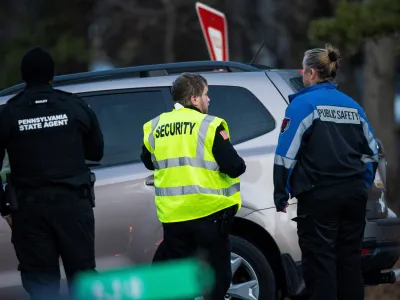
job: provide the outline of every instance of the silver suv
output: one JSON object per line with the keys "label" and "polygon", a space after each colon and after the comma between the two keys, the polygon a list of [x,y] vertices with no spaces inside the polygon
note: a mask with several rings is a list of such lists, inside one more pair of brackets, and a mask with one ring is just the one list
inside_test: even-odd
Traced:
{"label": "silver suv", "polygon": [[[246,162],[248,171],[241,177],[243,205],[235,220],[232,233],[232,262],[233,277],[229,293],[232,299],[275,299],[281,294],[293,297],[302,295],[304,288],[301,272],[301,254],[298,244],[296,224],[292,219],[296,216],[296,200],[292,199],[287,214],[276,212],[273,199],[273,172],[274,154],[280,130],[280,124],[288,104],[288,96],[302,88],[302,79],[298,70],[280,70],[259,66],[230,62],[200,61],[135,67],[59,76],[54,79],[54,87],[79,95],[84,99],[96,113],[101,124],[105,141],[105,156],[99,164],[87,162],[97,176],[96,189],[96,253],[98,270],[150,263],[162,238],[162,228],[157,218],[154,200],[154,185],[153,172],[147,170],[140,161],[143,123],[164,112],[173,109],[170,87],[177,75],[185,71],[202,73],[209,83],[210,113],[225,119],[230,127],[232,143]],[[363,267],[366,284],[392,283],[396,280],[397,271],[380,271],[392,268],[400,255],[400,218],[388,218],[388,210],[385,200],[386,163],[383,150],[380,144],[381,157],[378,174],[369,194],[368,215],[363,251]],[[10,240],[11,232],[4,220],[0,220],[0,299],[20,293],[21,285],[17,268],[18,263]],[[4,103],[24,87],[20,84],[0,92],[0,105]],[[9,170],[3,169],[3,174]]]}

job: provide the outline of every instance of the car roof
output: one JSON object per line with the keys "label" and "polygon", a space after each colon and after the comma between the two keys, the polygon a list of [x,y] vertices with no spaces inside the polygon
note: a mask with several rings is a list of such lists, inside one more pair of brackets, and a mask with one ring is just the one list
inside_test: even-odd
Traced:
{"label": "car roof", "polygon": [[[228,61],[210,61],[205,61],[182,62],[163,64],[157,64],[122,68],[118,68],[102,71],[94,71],[71,74],[55,76],[53,80],[53,86],[57,87],[87,83],[91,83],[112,80],[139,78],[145,78],[162,77],[172,75],[176,75],[185,72],[195,72],[199,73],[204,72],[254,72],[269,69],[267,66],[253,65]],[[23,90],[26,85],[23,83],[19,83],[0,92],[0,97],[13,95]]]}

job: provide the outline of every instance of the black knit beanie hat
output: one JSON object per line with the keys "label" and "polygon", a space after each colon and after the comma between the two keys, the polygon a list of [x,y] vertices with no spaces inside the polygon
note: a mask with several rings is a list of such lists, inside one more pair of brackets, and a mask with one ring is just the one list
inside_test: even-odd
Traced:
{"label": "black knit beanie hat", "polygon": [[32,84],[49,83],[53,79],[54,75],[54,70],[55,66],[54,61],[50,54],[39,47],[36,47],[26,53],[22,59],[21,64],[21,74],[22,80],[28,84]]}

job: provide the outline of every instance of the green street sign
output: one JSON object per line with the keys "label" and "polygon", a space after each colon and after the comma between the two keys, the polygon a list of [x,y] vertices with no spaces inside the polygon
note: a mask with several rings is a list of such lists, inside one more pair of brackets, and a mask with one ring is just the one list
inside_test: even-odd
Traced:
{"label": "green street sign", "polygon": [[101,272],[86,272],[79,275],[75,281],[74,290],[74,295],[76,300],[129,300],[137,299],[148,300],[164,300],[193,299],[202,295],[211,290],[214,284],[214,272],[206,263],[192,259],[165,262],[149,265],[145,265]]}

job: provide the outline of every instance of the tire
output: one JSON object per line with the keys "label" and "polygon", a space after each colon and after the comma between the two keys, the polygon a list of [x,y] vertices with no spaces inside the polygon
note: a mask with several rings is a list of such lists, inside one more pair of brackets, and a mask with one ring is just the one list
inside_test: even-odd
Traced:
{"label": "tire", "polygon": [[[232,266],[237,265],[241,262],[241,266],[236,270],[232,267],[233,270],[231,286],[228,291],[229,299],[257,299],[262,300],[266,299],[271,300],[277,299],[276,284],[274,275],[271,267],[268,261],[258,248],[243,238],[236,236],[230,236],[232,248],[231,261]],[[257,288],[253,290],[253,298],[249,295],[247,298],[243,297],[235,297],[235,292],[238,293],[238,284],[251,281],[252,280],[258,280],[258,297],[257,294]]]}

